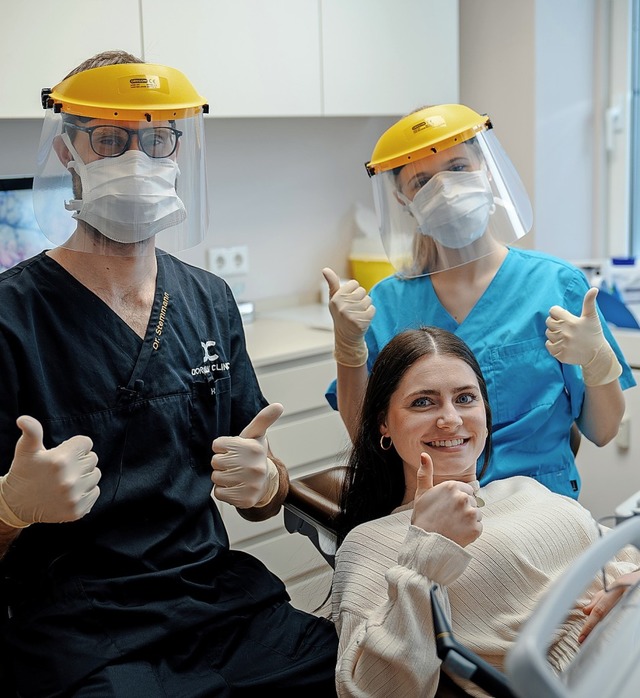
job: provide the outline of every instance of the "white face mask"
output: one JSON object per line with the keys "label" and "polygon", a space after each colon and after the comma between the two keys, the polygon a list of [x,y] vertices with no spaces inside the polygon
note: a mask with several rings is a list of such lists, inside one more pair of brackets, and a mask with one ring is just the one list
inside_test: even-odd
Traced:
{"label": "white face mask", "polygon": [[421,233],[434,239],[447,248],[460,249],[469,245],[482,236],[486,229],[490,216],[495,209],[494,199],[488,178],[484,169],[466,172],[453,172],[445,171],[437,173],[418,192],[412,201],[399,194],[417,222]]}
{"label": "white face mask", "polygon": [[141,151],[129,150],[116,158],[102,158],[84,165],[65,133],[62,137],[75,158],[66,165],[77,172],[82,182],[82,199],[75,199],[64,204],[67,209],[76,211],[73,217],[84,221],[112,240],[123,243],[133,243],[145,240],[165,229],[185,221],[186,215],[184,204],[177,195],[175,185],[179,172],[178,164],[171,158],[151,158]]}

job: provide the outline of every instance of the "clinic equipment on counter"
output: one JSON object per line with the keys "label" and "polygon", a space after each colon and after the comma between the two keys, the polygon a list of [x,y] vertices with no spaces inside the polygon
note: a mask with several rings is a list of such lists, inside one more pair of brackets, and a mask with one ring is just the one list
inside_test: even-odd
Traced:
{"label": "clinic equipment on counter", "polygon": [[608,288],[605,289],[618,296],[627,304],[640,303],[640,267],[634,257],[612,257],[602,270],[603,282]]}
{"label": "clinic equipment on counter", "polygon": [[640,325],[635,315],[624,302],[624,301],[600,287],[596,300],[599,307],[605,319],[609,325],[613,325],[617,327],[631,329],[640,329]]}
{"label": "clinic equipment on counter", "polygon": [[354,208],[353,219],[353,234],[348,262],[349,262],[349,273],[368,293],[376,283],[384,278],[393,274],[395,270],[388,258],[379,232],[375,212],[357,203]]}
{"label": "clinic equipment on counter", "polygon": [[[610,323],[618,326],[638,329],[640,322],[640,265],[634,257],[613,257],[601,266],[599,273],[594,282],[602,292],[607,292],[625,309],[619,311],[614,307],[614,303],[609,301],[605,298],[601,299],[599,294],[598,299],[602,312]],[[611,318],[607,316],[607,308],[613,314]],[[603,303],[607,303],[606,309]]]}
{"label": "clinic equipment on counter", "polygon": [[623,520],[633,516],[640,516],[640,492],[637,492],[616,507],[615,512],[616,523],[619,523]]}

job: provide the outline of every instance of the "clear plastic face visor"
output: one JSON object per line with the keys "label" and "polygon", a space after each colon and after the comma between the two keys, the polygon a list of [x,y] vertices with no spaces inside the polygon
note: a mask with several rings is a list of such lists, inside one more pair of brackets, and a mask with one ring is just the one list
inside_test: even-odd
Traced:
{"label": "clear plastic face visor", "polygon": [[36,218],[44,234],[53,245],[79,251],[116,256],[138,256],[163,252],[175,253],[197,245],[204,239],[208,224],[207,192],[203,119],[202,114],[169,121],[111,121],[101,118],[82,118],[47,110],[44,121],[33,188],[33,199]]}
{"label": "clear plastic face visor", "polygon": [[493,253],[523,236],[531,229],[533,217],[530,201],[518,174],[492,131],[478,133],[474,138],[392,170],[381,172],[372,177],[374,199],[382,241],[390,261],[399,274],[407,278],[427,275],[466,264]]}

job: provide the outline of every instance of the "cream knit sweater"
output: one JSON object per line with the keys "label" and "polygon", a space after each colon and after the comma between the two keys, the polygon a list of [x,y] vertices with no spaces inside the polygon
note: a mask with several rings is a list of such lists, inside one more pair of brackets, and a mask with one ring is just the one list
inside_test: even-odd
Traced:
{"label": "cream knit sweater", "polygon": [[[446,587],[442,601],[457,639],[502,671],[505,654],[548,585],[600,534],[590,513],[574,500],[551,492],[532,478],[519,476],[490,483],[478,492],[484,501],[482,535],[465,549],[443,536],[410,526],[411,507],[403,507],[392,514],[357,527],[347,537],[337,554],[332,596],[332,614],[340,635],[336,680],[340,697],[418,698],[434,696],[438,682],[440,661],[436,655],[429,590],[434,582]],[[580,610],[590,596],[603,585],[596,579],[559,630],[549,653],[551,663],[560,670],[578,650],[577,637],[586,617]],[[634,547],[623,550],[607,568],[609,581],[640,566],[640,556]],[[472,684],[460,682],[473,697],[487,695]]]}

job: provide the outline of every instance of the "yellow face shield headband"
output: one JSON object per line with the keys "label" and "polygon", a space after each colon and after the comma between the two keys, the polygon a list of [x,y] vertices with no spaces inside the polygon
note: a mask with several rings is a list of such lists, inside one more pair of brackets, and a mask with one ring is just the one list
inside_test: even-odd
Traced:
{"label": "yellow face shield headband", "polygon": [[208,104],[181,72],[171,67],[154,64],[133,63],[105,66],[83,71],[67,78],[52,88],[44,88],[41,92],[42,108],[82,117],[129,121],[157,121],[188,118],[209,111]]}

